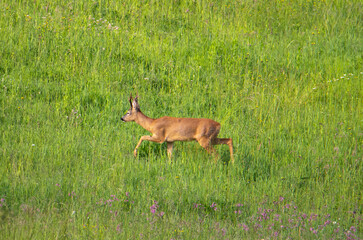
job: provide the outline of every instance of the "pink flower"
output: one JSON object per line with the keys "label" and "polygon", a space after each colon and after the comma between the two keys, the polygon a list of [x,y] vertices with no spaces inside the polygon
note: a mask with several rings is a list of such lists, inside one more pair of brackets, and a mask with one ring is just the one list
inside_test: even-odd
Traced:
{"label": "pink flower", "polygon": [[196,203],[193,205],[195,206],[193,207],[198,209],[200,205],[201,207],[201,204],[197,203]]}
{"label": "pink flower", "polygon": [[261,224],[256,223],[255,226],[256,229],[261,228],[263,228]]}
{"label": "pink flower", "polygon": [[217,209],[217,204],[213,202],[211,206],[210,207],[214,209],[215,212]]}
{"label": "pink flower", "polygon": [[240,225],[243,227],[244,231],[248,231],[249,229],[247,225],[245,224]]}
{"label": "pink flower", "polygon": [[155,214],[157,208],[156,205],[152,205],[150,208],[151,213],[154,214]]}
{"label": "pink flower", "polygon": [[154,201],[154,203],[150,208],[151,213],[154,214],[155,214],[157,209],[159,206],[158,207],[158,202],[156,201]]}
{"label": "pink flower", "polygon": [[328,220],[324,223],[324,227],[325,226],[331,223],[331,222],[332,221]]}
{"label": "pink flower", "polygon": [[286,205],[282,208],[286,208],[289,209],[291,205],[289,204]]}

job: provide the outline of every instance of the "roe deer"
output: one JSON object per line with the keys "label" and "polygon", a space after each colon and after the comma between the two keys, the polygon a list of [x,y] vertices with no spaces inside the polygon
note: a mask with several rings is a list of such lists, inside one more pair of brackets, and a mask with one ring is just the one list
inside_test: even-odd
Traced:
{"label": "roe deer", "polygon": [[154,119],[148,117],[141,112],[138,102],[138,95],[133,99],[130,93],[129,103],[130,102],[130,110],[120,119],[125,122],[134,121],[148,131],[152,133],[152,136],[142,136],[134,150],[134,156],[136,157],[138,148],[144,140],[160,143],[167,142],[167,149],[168,157],[171,158],[174,141],[190,141],[195,140],[209,153],[215,153],[217,158],[213,145],[224,144],[229,146],[231,162],[234,163],[232,138],[217,138],[221,127],[220,123],[210,119],[200,118],[180,118],[164,116],[160,118]]}

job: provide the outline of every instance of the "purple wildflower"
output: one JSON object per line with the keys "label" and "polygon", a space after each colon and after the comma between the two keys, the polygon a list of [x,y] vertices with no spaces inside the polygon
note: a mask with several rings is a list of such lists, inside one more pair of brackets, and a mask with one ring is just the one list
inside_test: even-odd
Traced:
{"label": "purple wildflower", "polygon": [[154,203],[150,208],[151,213],[154,214],[155,214],[157,209],[159,206],[158,207],[158,202],[156,201],[154,201]]}
{"label": "purple wildflower", "polygon": [[345,234],[348,240],[352,240],[356,239],[356,237],[351,231],[347,231]]}
{"label": "purple wildflower", "polygon": [[74,191],[70,192],[72,193],[68,193],[68,197],[69,196],[72,198],[76,196],[74,195],[76,195]]}
{"label": "purple wildflower", "polygon": [[265,221],[266,220],[269,219],[269,215],[268,217],[267,212],[265,208],[264,210],[261,214],[261,215]]}
{"label": "purple wildflower", "polygon": [[120,233],[121,231],[121,224],[118,224],[116,230],[116,231]]}
{"label": "purple wildflower", "polygon": [[263,228],[261,224],[256,223],[255,226],[256,229],[261,228]]}
{"label": "purple wildflower", "polygon": [[155,214],[157,207],[154,203],[150,208],[151,213],[154,214]]}
{"label": "purple wildflower", "polygon": [[214,209],[215,212],[217,209],[217,204],[213,202],[211,206],[210,207]]}
{"label": "purple wildflower", "polygon": [[198,209],[200,205],[201,207],[201,204],[199,203],[195,203],[194,206],[194,208]]}
{"label": "purple wildflower", "polygon": [[110,197],[114,199],[110,200],[113,202],[114,201],[119,201],[119,199],[115,196],[117,195],[111,195]]}
{"label": "purple wildflower", "polygon": [[249,231],[249,227],[245,224],[242,224],[242,226],[244,230],[245,231]]}
{"label": "purple wildflower", "polygon": [[316,220],[318,215],[313,213],[310,215],[310,217],[308,221],[310,222],[314,220]]}
{"label": "purple wildflower", "polygon": [[289,209],[291,205],[289,204],[286,205],[282,208],[286,208]]}
{"label": "purple wildflower", "polygon": [[332,222],[329,220],[327,220],[324,224],[324,226],[326,226]]}

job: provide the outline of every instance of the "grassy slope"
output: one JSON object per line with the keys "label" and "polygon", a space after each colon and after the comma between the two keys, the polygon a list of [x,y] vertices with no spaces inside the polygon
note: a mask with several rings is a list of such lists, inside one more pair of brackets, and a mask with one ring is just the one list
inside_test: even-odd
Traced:
{"label": "grassy slope", "polygon": [[[362,51],[362,4],[356,1],[222,1],[211,3],[200,1],[153,1],[113,3],[99,2],[5,1],[0,4],[0,105],[0,159],[1,232],[12,238],[30,238],[81,237],[113,238],[116,234],[130,238],[204,238],[211,236],[230,238],[248,237],[252,238],[287,237],[326,237],[361,236],[362,200]],[[234,166],[222,163],[228,161],[227,148],[219,147],[222,158],[216,166],[196,143],[176,143],[173,164],[166,159],[166,146],[143,142],[139,158],[133,159],[132,152],[139,138],[145,131],[135,124],[122,124],[119,119],[128,107],[128,94],[138,91],[140,96],[140,104],[144,113],[155,118],[164,115],[212,118],[222,123],[221,136],[231,136],[234,140],[236,162]],[[153,214],[150,208],[154,205],[157,211]]]}

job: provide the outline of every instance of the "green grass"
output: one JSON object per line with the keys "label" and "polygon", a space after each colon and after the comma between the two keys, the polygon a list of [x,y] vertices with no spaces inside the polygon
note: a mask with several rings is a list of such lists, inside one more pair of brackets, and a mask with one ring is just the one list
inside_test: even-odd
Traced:
{"label": "green grass", "polygon": [[[235,239],[362,239],[362,154],[363,4],[359,1],[328,0],[324,1],[138,1],[5,1],[0,2],[0,233],[7,239],[206,239],[210,238]],[[120,118],[129,107],[128,98],[130,93],[139,93],[141,110],[148,116],[207,117],[222,123],[221,137],[233,137],[236,163],[230,165],[228,147],[218,147],[221,158],[216,164],[196,142],[175,143],[172,163],[168,160],[165,145],[143,142],[136,160],[132,154],[139,138],[148,133],[135,123],[121,123]]]}

